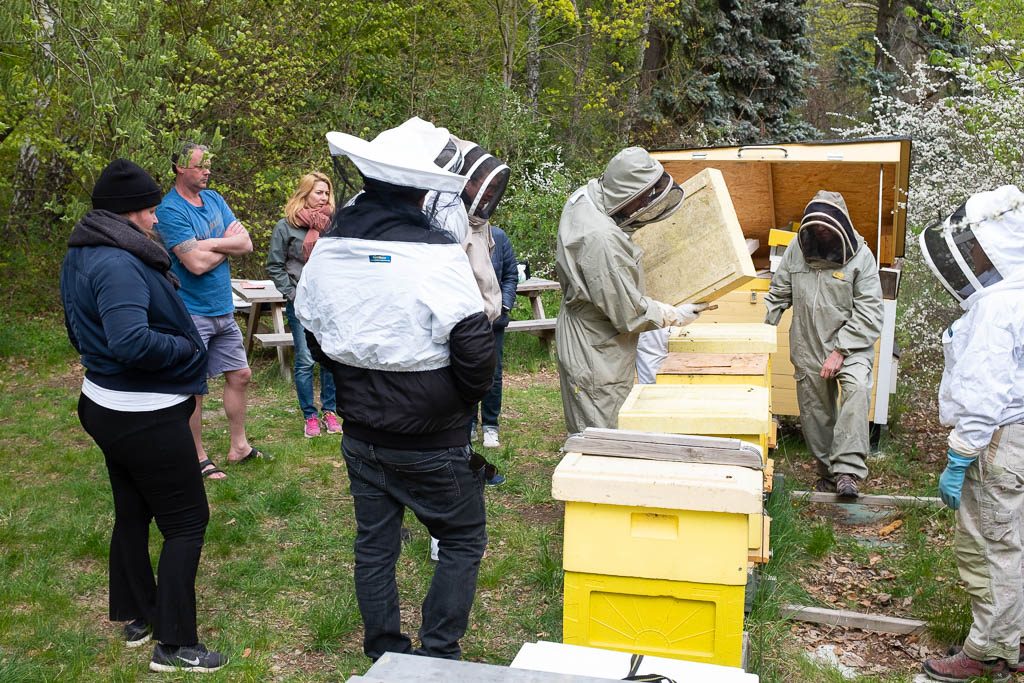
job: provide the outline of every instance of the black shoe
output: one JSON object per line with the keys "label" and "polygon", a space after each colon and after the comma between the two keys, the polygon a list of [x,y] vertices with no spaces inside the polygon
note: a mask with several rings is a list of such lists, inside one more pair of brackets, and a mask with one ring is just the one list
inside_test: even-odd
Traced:
{"label": "black shoe", "polygon": [[126,623],[124,626],[125,647],[132,648],[138,647],[150,641],[152,634],[152,630],[149,625],[144,619],[140,618]]}
{"label": "black shoe", "polygon": [[215,672],[227,664],[227,658],[220,653],[210,651],[201,643],[191,646],[168,646],[158,643],[155,648],[153,656],[149,666],[150,670],[156,672],[172,672],[183,671],[203,673]]}
{"label": "black shoe", "polygon": [[857,480],[851,475],[847,474],[840,474],[836,479],[836,492],[839,497],[856,499],[859,495],[857,484]]}

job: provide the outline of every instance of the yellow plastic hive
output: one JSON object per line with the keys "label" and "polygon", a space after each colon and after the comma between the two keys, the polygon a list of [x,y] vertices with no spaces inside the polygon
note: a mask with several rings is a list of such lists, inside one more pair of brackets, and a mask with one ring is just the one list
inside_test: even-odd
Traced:
{"label": "yellow plastic hive", "polygon": [[771,370],[770,357],[768,353],[747,354],[677,353],[668,353],[656,376],[656,384],[743,384],[767,387],[771,387]]}
{"label": "yellow plastic hive", "polygon": [[675,328],[669,339],[668,348],[670,352],[716,353],[774,353],[777,349],[777,332],[776,327],[762,323],[726,323],[695,323],[679,328]]}
{"label": "yellow plastic hive", "polygon": [[618,428],[652,432],[715,436],[740,439],[759,446],[764,457],[767,453],[767,441],[771,426],[769,389],[763,386],[739,385],[709,385],[656,384],[652,385],[634,385],[618,415]]}
{"label": "yellow plastic hive", "polygon": [[731,586],[566,572],[564,583],[563,643],[731,666],[741,666],[744,598],[744,585]]}
{"label": "yellow plastic hive", "polygon": [[644,507],[634,507],[575,502],[567,502],[565,506],[563,565],[566,571],[619,576],[732,585],[746,584],[751,517],[757,517],[758,537],[761,531],[760,514],[754,515]]}

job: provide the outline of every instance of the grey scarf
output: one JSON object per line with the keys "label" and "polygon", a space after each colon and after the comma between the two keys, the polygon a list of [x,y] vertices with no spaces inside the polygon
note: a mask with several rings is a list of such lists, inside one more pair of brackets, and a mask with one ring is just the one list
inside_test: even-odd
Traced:
{"label": "grey scarf", "polygon": [[177,276],[170,270],[171,262],[168,253],[161,245],[145,236],[138,227],[124,217],[106,210],[91,210],[75,226],[69,238],[68,247],[109,246],[122,249],[137,257],[147,265],[162,273],[176,289],[181,286]]}

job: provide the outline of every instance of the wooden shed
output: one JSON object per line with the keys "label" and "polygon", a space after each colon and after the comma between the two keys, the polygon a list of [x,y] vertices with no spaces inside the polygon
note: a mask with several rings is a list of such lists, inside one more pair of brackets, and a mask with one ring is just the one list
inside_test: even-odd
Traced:
{"label": "wooden shed", "polygon": [[[906,205],[909,187],[911,141],[903,137],[710,148],[661,150],[651,153],[679,183],[710,167],[721,171],[745,237],[760,242],[752,257],[759,277],[718,299],[719,309],[703,314],[700,322],[763,322],[765,311],[763,299],[770,283],[769,232],[800,221],[805,206],[818,190],[838,191],[845,197],[854,225],[878,260],[882,279],[885,316],[882,336],[876,348],[873,423],[884,424],[888,419],[889,395],[895,391],[894,345],[896,301],[898,295],[900,270],[906,242]],[[772,360],[772,412],[782,415],[798,415],[792,364],[789,359],[788,329],[791,315],[787,312],[779,326],[779,348]]]}

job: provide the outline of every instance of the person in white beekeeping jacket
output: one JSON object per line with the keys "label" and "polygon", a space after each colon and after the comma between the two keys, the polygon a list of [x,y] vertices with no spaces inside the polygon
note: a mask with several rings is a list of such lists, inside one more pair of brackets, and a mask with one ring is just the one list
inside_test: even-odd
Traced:
{"label": "person in white beekeeping jacket", "polygon": [[778,325],[785,309],[794,308],[790,334],[790,356],[794,367],[802,431],[807,445],[817,461],[819,478],[815,488],[820,491],[833,491],[842,497],[856,498],[859,494],[857,482],[867,478],[866,455],[869,450],[869,414],[874,348],[882,329],[882,292],[875,258],[853,226],[844,198],[838,192],[818,191],[805,208],[797,239],[788,246],[766,294],[766,324]]}
{"label": "person in white beekeeping jacket", "polygon": [[633,384],[637,342],[640,332],[693,322],[707,304],[671,305],[646,297],[640,260],[643,251],[631,242],[630,235],[641,226],[669,218],[683,202],[683,190],[655,159],[643,148],[629,147],[614,156],[600,178],[593,179],[570,196],[561,215],[556,244],[556,270],[564,298],[556,323],[556,344],[562,399],[567,429],[571,434],[589,427],[616,427],[619,411]]}
{"label": "person in white beekeeping jacket", "polygon": [[956,512],[955,550],[960,574],[971,600],[973,624],[961,651],[953,656],[925,661],[924,670],[932,680],[965,681],[987,675],[996,681],[1009,681],[1020,659],[1024,620],[1024,575],[1022,571],[1022,511],[1024,507],[1024,194],[1014,186],[1004,186],[992,191],[975,194],[949,218],[926,229],[919,238],[928,266],[966,312],[942,334],[945,366],[939,390],[939,416],[942,424],[949,427],[947,465],[939,480],[940,496]]}

